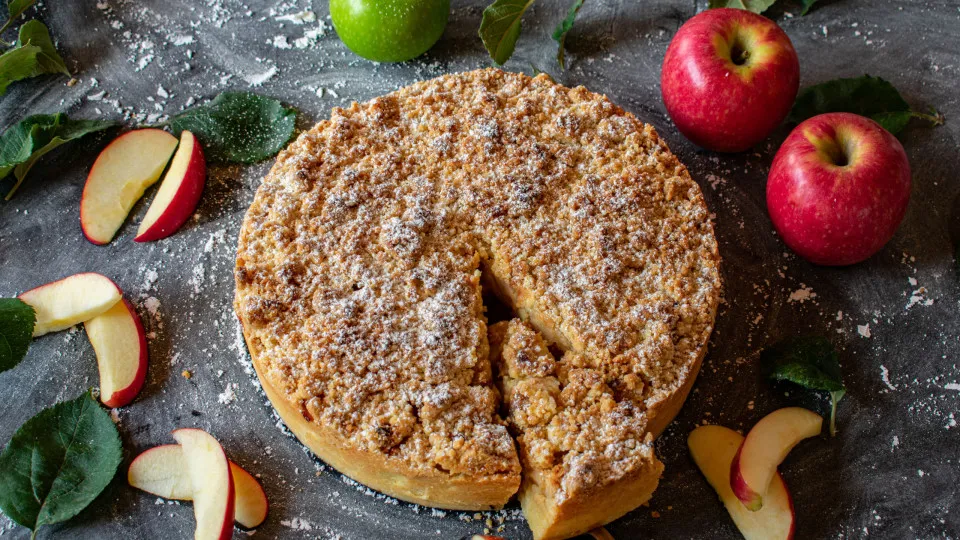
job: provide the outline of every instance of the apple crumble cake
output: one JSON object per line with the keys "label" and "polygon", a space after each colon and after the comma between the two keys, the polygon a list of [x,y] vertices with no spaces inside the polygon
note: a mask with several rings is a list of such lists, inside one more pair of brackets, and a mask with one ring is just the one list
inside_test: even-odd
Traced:
{"label": "apple crumble cake", "polygon": [[[470,510],[500,507],[517,494],[537,539],[570,537],[615,519],[650,499],[662,470],[651,443],[678,412],[697,374],[715,318],[720,288],[717,246],[700,189],[652,128],[584,87],[566,89],[543,74],[534,78],[490,69],[442,76],[345,109],[340,108],[284,150],[259,189],[241,229],[236,266],[236,308],[253,362],[267,395],[291,430],[322,459],[357,481],[399,499],[435,507]],[[513,310],[515,319],[488,326],[481,291],[491,290]]]}

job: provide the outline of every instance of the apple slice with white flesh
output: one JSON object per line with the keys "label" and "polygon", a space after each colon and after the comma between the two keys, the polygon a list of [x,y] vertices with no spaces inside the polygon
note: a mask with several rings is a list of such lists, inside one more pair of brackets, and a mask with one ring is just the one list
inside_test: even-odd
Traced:
{"label": "apple slice with white flesh", "polygon": [[140,454],[132,461],[128,470],[128,482],[130,486],[163,498],[188,501],[193,500],[193,485],[184,453],[179,444],[167,444],[148,449]]}
{"label": "apple slice with white flesh", "polygon": [[730,471],[730,483],[733,491],[748,510],[757,511],[765,504],[764,498],[771,480],[776,475],[778,466],[798,443],[804,439],[821,434],[823,420],[821,416],[802,407],[788,407],[774,411],[763,418],[750,430],[733,459]]}
{"label": "apple slice with white flesh", "polygon": [[714,425],[699,426],[688,437],[688,447],[695,462],[708,481],[717,493],[743,537],[748,540],[788,540],[793,538],[795,526],[795,516],[792,500],[785,484],[779,474],[774,475],[767,489],[763,507],[755,512],[746,509],[734,494],[730,486],[730,476],[731,464],[744,439],[742,435],[730,429]]}
{"label": "apple slice with white flesh", "polygon": [[144,242],[162,239],[174,233],[189,219],[199,202],[204,188],[206,175],[206,163],[200,144],[190,131],[182,131],[179,145],[154,199],[140,225],[134,241]]}
{"label": "apple slice with white flesh", "polygon": [[133,305],[127,299],[122,299],[105,312],[85,322],[84,326],[89,340],[96,354],[100,379],[101,401],[109,408],[123,407],[133,401],[142,388],[146,377],[148,362],[148,349],[144,329]]}
{"label": "apple slice with white flesh", "polygon": [[159,179],[177,145],[177,139],[169,133],[159,129],[142,129],[127,132],[111,142],[99,155],[92,167],[85,184],[80,205],[80,218],[82,231],[88,240],[95,244],[102,245],[110,242],[136,202],[141,198],[145,190]]}
{"label": "apple slice with white flesh", "polygon": [[[128,483],[133,487],[164,498],[188,501],[193,500],[193,487],[188,473],[186,459],[181,447],[176,444],[158,446],[147,450],[134,459],[128,471]],[[235,496],[235,521],[243,527],[250,529],[258,527],[266,518],[268,511],[268,503],[265,493],[257,480],[248,472],[231,461],[230,467],[234,482]]]}
{"label": "apple slice with white flesh", "polygon": [[33,332],[33,338],[52,332],[63,330],[102,314],[120,301],[122,295],[121,291],[113,281],[99,273],[80,273],[32,289],[21,294],[18,298],[32,307],[36,314],[36,321]]}
{"label": "apple slice with white flesh", "polygon": [[173,436],[182,448],[191,482],[196,523],[195,540],[229,540],[232,536],[235,507],[235,493],[234,484],[227,457],[219,443],[209,434],[199,429],[188,428],[173,431]]}

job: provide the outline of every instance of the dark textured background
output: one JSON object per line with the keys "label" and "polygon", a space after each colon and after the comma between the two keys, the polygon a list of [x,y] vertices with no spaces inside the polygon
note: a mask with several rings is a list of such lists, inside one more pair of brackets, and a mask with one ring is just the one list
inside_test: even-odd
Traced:
{"label": "dark textured background", "polygon": [[[588,86],[656,126],[701,185],[714,212],[724,263],[725,297],[710,352],[689,402],[656,447],[667,469],[649,508],[639,509],[608,527],[616,538],[717,538],[737,536],[729,518],[687,455],[684,435],[704,420],[744,429],[778,406],[797,404],[827,412],[827,400],[794,388],[773,386],[759,378],[754,353],[766,343],[803,332],[828,335],[841,349],[848,394],[839,407],[840,435],[804,442],[781,467],[795,498],[799,538],[955,538],[960,535],[959,442],[955,416],[960,416],[958,350],[960,284],[948,231],[960,218],[960,100],[960,1],[823,0],[811,14],[800,19],[798,1],[784,0],[767,14],[783,25],[800,54],[803,85],[867,73],[890,79],[916,108],[936,107],[947,116],[946,126],[930,129],[917,120],[900,135],[913,166],[913,197],[903,226],[884,251],[863,264],[843,269],[816,268],[788,253],[772,230],[764,208],[764,182],[773,153],[787,131],[782,129],[754,151],[730,157],[700,151],[682,138],[665,115],[658,84],[660,63],[670,38],[681,23],[705,6],[705,2],[588,0],[569,39],[569,71],[557,70],[550,32],[566,9],[566,2],[541,0],[525,19],[518,50],[506,69],[532,71],[532,64],[567,84]],[[139,308],[152,337],[149,379],[138,401],[118,412],[127,463],[143,448],[171,441],[171,429],[196,425],[217,436],[233,459],[261,477],[273,507],[257,538],[453,538],[485,528],[466,514],[435,515],[428,510],[370,495],[314,461],[295,440],[284,436],[244,367],[231,306],[233,254],[239,223],[269,162],[253,167],[213,167],[197,217],[172,238],[148,245],[131,242],[143,203],[110,246],[96,247],[80,236],[78,202],[87,170],[110,134],[66,146],[40,161],[13,202],[0,204],[0,295],[8,296],[65,275],[92,270],[114,277]],[[323,0],[268,2],[229,0],[107,0],[47,3],[39,11],[80,83],[68,88],[65,77],[49,76],[14,84],[0,102],[0,126],[6,127],[29,113],[64,111],[77,118],[127,118],[179,111],[190,98],[207,98],[227,89],[249,89],[258,74],[278,70],[257,89],[300,108],[302,128],[327,116],[330,107],[367,99],[423,78],[490,65],[476,33],[483,1],[456,2],[443,39],[422,59],[401,65],[375,65],[356,58],[340,44],[331,28],[307,48],[277,48],[316,26],[277,21],[276,16],[311,9],[324,21],[329,10]],[[0,376],[0,443],[37,411],[98,383],[94,354],[82,331],[49,335],[36,341],[22,365]],[[70,522],[44,529],[41,538],[189,538],[194,520],[190,505],[158,505],[155,498],[128,488],[122,470],[95,503]],[[510,539],[530,537],[516,510],[489,515]],[[27,532],[0,517],[0,537],[27,538]],[[237,400],[221,405],[217,396],[234,383]],[[150,296],[161,302],[156,317],[144,309]],[[869,324],[871,338],[863,337],[856,327]],[[919,288],[922,301],[906,307]],[[817,296],[796,294],[806,286]]]}

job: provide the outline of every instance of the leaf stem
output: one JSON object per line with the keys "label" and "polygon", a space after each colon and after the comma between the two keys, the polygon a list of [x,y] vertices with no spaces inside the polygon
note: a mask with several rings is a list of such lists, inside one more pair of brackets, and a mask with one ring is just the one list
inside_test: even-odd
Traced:
{"label": "leaf stem", "polygon": [[938,126],[943,125],[945,121],[945,117],[935,109],[931,106],[929,114],[920,113],[915,111],[910,111],[911,116],[917,118],[925,120],[931,122],[933,126]]}
{"label": "leaf stem", "polygon": [[830,391],[831,401],[830,432],[831,436],[832,437],[836,436],[837,431],[836,426],[836,414],[839,400],[845,395],[846,390]]}
{"label": "leaf stem", "polygon": [[[7,20],[0,29],[0,34],[1,34],[9,28],[13,24],[14,20],[12,17],[7,19]],[[12,45],[12,43],[7,42],[3,39],[3,43],[8,46]]]}
{"label": "leaf stem", "polygon": [[5,201],[10,201],[16,192],[23,182],[25,178],[27,173],[33,165],[31,162],[28,166],[21,171],[19,165],[14,172],[17,179],[16,182],[4,198]]}

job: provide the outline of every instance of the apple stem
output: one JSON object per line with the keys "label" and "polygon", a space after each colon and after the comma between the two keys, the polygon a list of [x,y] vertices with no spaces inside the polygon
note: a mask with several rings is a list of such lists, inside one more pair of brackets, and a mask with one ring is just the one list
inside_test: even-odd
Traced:
{"label": "apple stem", "polygon": [[933,126],[938,126],[943,125],[945,121],[945,117],[935,109],[931,107],[929,114],[920,113],[915,111],[911,111],[911,116],[932,122]]}

